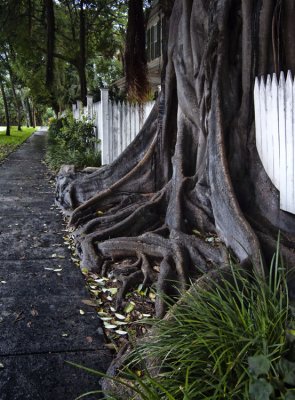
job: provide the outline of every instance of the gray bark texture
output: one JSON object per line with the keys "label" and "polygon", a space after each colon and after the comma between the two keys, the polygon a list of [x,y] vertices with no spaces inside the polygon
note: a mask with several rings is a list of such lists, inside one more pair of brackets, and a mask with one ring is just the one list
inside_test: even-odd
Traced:
{"label": "gray bark texture", "polygon": [[[120,276],[122,287],[118,295],[117,304],[119,309],[126,291],[142,282],[146,285],[156,284],[158,290],[173,297],[177,286],[181,289],[188,287],[191,280],[227,264],[230,252],[244,265],[250,265],[264,275],[275,250],[279,230],[281,234],[281,249],[287,266],[294,267],[295,216],[279,210],[279,194],[267,176],[256,151],[253,100],[254,77],[281,70],[295,72],[294,25],[295,3],[291,0],[176,0],[171,14],[167,54],[160,97],[144,126],[133,142],[114,162],[90,174],[62,170],[58,178],[57,201],[71,216],[70,223],[77,228],[76,237],[83,267],[96,270],[103,274],[115,266],[118,270],[128,259],[130,264]],[[167,307],[159,298],[156,303],[156,314],[163,317]],[[205,240],[215,235],[221,242]]]}

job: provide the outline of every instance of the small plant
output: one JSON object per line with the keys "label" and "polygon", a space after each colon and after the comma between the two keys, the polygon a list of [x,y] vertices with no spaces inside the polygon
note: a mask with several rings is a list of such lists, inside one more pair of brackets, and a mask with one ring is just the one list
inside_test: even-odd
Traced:
{"label": "small plant", "polygon": [[51,119],[49,129],[48,150],[46,156],[46,161],[53,170],[58,170],[62,164],[74,164],[76,167],[81,168],[88,166],[100,166],[100,152],[96,150],[96,145],[98,142],[94,135],[94,128],[93,124],[85,119],[81,121],[77,121],[71,116],[59,119]]}

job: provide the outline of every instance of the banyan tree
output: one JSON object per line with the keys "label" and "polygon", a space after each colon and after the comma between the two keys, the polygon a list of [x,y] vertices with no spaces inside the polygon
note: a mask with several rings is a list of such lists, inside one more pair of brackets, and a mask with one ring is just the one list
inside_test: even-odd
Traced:
{"label": "banyan tree", "polygon": [[[288,70],[295,74],[295,4],[293,0],[175,0],[170,18],[167,50],[162,77],[162,89],[157,102],[145,124],[132,143],[112,164],[104,166],[92,174],[63,169],[59,176],[57,198],[62,207],[71,214],[70,224],[76,228],[77,244],[83,267],[105,273],[115,268],[121,270],[121,289],[118,293],[117,303],[119,308],[125,292],[141,283],[147,286],[154,284],[158,291],[173,297],[179,289],[186,289],[194,279],[217,270],[228,264],[229,255],[239,262],[242,267],[253,268],[263,275],[275,250],[279,231],[282,256],[289,267],[295,266],[295,216],[279,209],[279,192],[266,174],[256,149],[253,96],[255,77]],[[166,311],[161,295],[156,302],[157,316],[163,316]]]}

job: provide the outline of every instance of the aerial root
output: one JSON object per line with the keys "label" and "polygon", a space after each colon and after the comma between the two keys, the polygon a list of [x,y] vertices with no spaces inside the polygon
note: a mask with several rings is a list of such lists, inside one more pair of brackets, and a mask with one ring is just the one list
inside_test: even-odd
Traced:
{"label": "aerial root", "polygon": [[121,309],[122,303],[125,296],[130,289],[135,287],[139,285],[143,280],[144,279],[144,275],[142,271],[141,270],[134,272],[129,275],[130,276],[122,275],[118,276],[118,281],[122,282],[121,283],[121,287],[118,291],[116,301],[116,309],[119,310]]}

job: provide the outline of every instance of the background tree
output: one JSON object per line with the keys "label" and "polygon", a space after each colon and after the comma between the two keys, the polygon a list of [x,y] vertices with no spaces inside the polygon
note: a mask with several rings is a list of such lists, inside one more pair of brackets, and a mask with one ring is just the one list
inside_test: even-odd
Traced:
{"label": "background tree", "polygon": [[46,64],[46,85],[49,89],[53,83],[54,73],[54,61],[55,39],[55,23],[54,4],[53,0],[44,0],[44,4],[46,17],[47,37],[47,41]]}
{"label": "background tree", "polygon": [[31,103],[51,106],[57,114],[78,98],[86,102],[87,86],[94,87],[96,77],[93,77],[94,64],[99,68],[99,57],[109,61],[104,63],[104,70],[99,72],[102,77],[107,76],[111,70],[112,79],[118,71],[117,67],[113,69],[113,60],[116,65],[116,58],[122,51],[124,31],[123,27],[126,22],[126,15],[127,7],[124,1],[118,0],[107,1],[97,0],[92,1],[88,0],[64,0],[57,2],[50,0],[37,1],[33,0],[27,2],[11,0],[0,3],[0,31],[1,41],[12,49],[15,56],[11,66],[15,76],[21,82],[22,86],[30,89]]}
{"label": "background tree", "polygon": [[[142,281],[146,286],[156,282],[158,292],[173,296],[177,288],[186,289],[192,279],[213,271],[227,264],[229,252],[245,267],[250,265],[264,274],[261,258],[267,266],[275,250],[278,232],[281,231],[281,250],[287,265],[294,266],[295,216],[279,209],[279,194],[267,176],[256,151],[254,128],[253,95],[254,77],[274,72],[277,64],[282,71],[289,69],[295,74],[295,56],[293,43],[295,7],[293,1],[247,1],[217,0],[205,2],[201,0],[176,0],[171,14],[167,56],[161,94],[159,99],[141,131],[127,149],[111,164],[90,175],[80,176],[61,174],[57,197],[63,207],[72,211],[71,224],[79,228],[77,238],[84,267],[96,269],[103,274],[112,269],[123,285],[118,294],[118,307],[127,290]],[[165,314],[165,305],[159,296],[155,307],[159,316]]]}
{"label": "background tree", "polygon": [[127,92],[130,98],[140,103],[144,101],[149,91],[149,85],[147,77],[147,62],[145,44],[145,22],[143,8],[143,0],[129,0],[128,5],[128,21],[126,38],[125,55],[124,61]]}
{"label": "background tree", "polygon": [[8,104],[5,87],[3,82],[3,78],[1,76],[1,85],[0,83],[1,93],[2,97],[4,106],[5,113],[6,129],[6,136],[10,136],[10,118]]}

